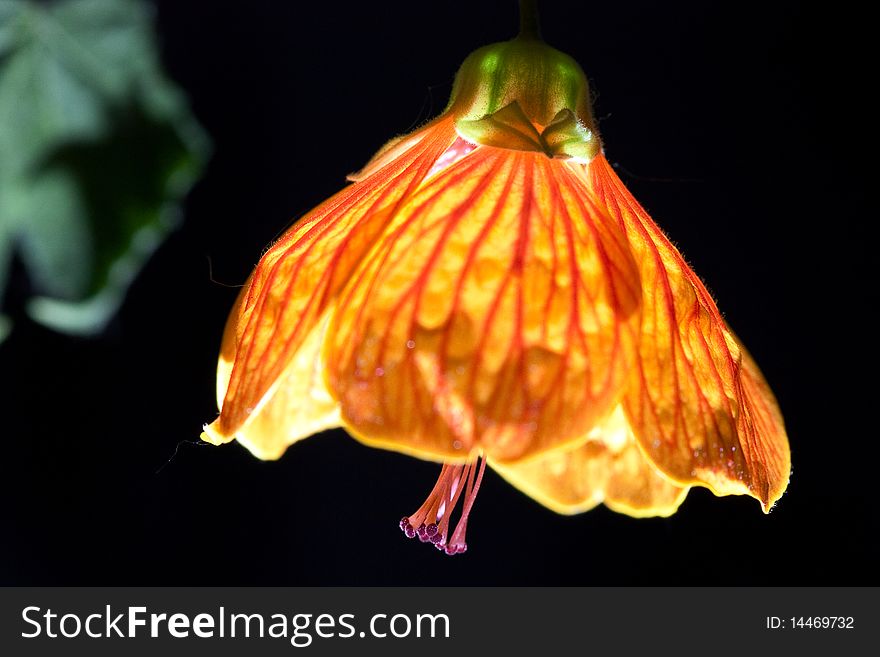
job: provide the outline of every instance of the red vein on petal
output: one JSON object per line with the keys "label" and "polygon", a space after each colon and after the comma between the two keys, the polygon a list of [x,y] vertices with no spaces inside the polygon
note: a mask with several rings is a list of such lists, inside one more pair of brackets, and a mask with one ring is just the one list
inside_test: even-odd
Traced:
{"label": "red vein on petal", "polygon": [[[249,413],[248,409],[235,402],[241,391],[256,398],[254,404],[264,395],[285,365],[288,358],[278,358],[276,362],[267,364],[269,349],[282,325],[287,334],[280,347],[273,350],[278,356],[288,353],[302,336],[302,328],[320,313],[313,308],[326,306],[330,286],[324,282],[332,280],[335,265],[354,234],[350,230],[333,253],[330,264],[322,273],[319,279],[320,300],[316,303],[316,294],[311,294],[291,331],[284,321],[276,321],[270,333],[261,340],[256,337],[266,305],[285,261],[293,255],[298,255],[292,274],[286,281],[280,306],[282,316],[295,288],[295,283],[307,256],[325,234],[343,216],[338,214],[340,210],[348,212],[356,208],[361,201],[368,199],[361,221],[369,217],[369,212],[391,194],[393,180],[406,170],[415,165],[415,170],[397,202],[401,203],[420,181],[435,160],[434,152],[442,149],[455,136],[450,124],[437,124],[437,130],[414,146],[412,154],[390,163],[362,182],[354,184],[338,195],[338,201],[330,201],[327,208],[319,208],[302,236],[296,239],[299,230],[296,226],[272,248],[279,252],[264,280],[260,280],[266,261],[265,256],[251,280],[260,283],[260,295],[254,303],[255,288],[248,296],[248,302],[254,304],[239,343],[247,345],[243,354],[237,354],[223,407],[232,409],[220,415],[227,434],[234,433]],[[264,345],[259,353],[254,353],[258,343]],[[296,250],[305,242],[305,246],[299,254]],[[294,241],[291,247],[284,247],[288,241]],[[374,194],[379,195],[376,200],[369,199]]]}

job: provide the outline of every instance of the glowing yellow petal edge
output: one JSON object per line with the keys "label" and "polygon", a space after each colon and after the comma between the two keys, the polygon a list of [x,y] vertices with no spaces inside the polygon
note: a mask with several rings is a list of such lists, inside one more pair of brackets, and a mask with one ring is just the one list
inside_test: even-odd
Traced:
{"label": "glowing yellow petal edge", "polygon": [[[654,467],[637,444],[621,407],[617,406],[609,416],[586,436],[578,447],[553,451],[539,458],[512,465],[488,462],[507,481],[543,505],[560,514],[571,515],[587,511],[602,503],[614,511],[635,517],[666,517],[672,515],[684,500],[690,487],[681,487]],[[640,474],[652,476],[655,482],[649,486],[662,494],[675,492],[674,496],[649,505],[639,506],[625,501],[633,496],[625,490],[630,482],[641,483]],[[634,464],[637,471],[630,474],[620,469]],[[584,499],[571,503],[563,501],[564,497]]]}
{"label": "glowing yellow petal edge", "polygon": [[[251,412],[248,420],[234,436],[222,436],[210,425],[205,425],[202,439],[217,446],[235,439],[259,459],[274,460],[280,457],[291,444],[316,433],[341,426],[339,405],[329,394],[323,379],[324,365],[322,355],[322,347],[332,310],[327,311],[310,332],[284,372]],[[233,362],[222,357],[218,360],[217,385],[218,406],[222,406],[231,373]]]}

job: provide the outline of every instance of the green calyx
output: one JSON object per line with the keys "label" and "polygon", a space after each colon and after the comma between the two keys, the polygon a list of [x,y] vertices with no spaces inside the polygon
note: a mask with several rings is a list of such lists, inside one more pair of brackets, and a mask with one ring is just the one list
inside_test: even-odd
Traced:
{"label": "green calyx", "polygon": [[601,150],[590,106],[588,81],[581,68],[571,57],[530,36],[522,36],[509,41],[489,45],[477,50],[467,57],[457,74],[447,111],[456,117],[458,133],[465,139],[480,144],[517,150],[541,151],[550,157],[577,157],[588,161]]}

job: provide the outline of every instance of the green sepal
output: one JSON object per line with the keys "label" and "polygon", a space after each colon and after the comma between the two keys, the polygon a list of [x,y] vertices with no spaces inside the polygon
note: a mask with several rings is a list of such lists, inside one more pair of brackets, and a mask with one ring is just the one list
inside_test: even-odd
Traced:
{"label": "green sepal", "polygon": [[456,124],[457,131],[461,137],[474,143],[513,150],[538,151],[551,155],[546,149],[537,130],[527,117],[518,103],[514,102],[485,117],[475,120],[459,120]]}
{"label": "green sepal", "polygon": [[561,110],[545,129],[539,133],[538,129],[528,118],[518,102],[514,102],[483,118],[474,120],[461,119],[456,122],[457,133],[463,138],[473,143],[512,150],[540,152],[550,157],[575,158],[588,161],[596,155],[601,147],[598,140],[592,130],[580,123],[573,113],[567,109]]}
{"label": "green sepal", "polygon": [[584,72],[574,59],[536,39],[519,37],[512,40],[488,45],[473,52],[465,59],[457,74],[447,111],[460,120],[476,121],[494,114],[516,102],[529,121],[539,126],[547,126],[564,110],[570,110],[581,124],[595,132],[590,103],[589,86]]}
{"label": "green sepal", "polygon": [[589,161],[598,153],[601,147],[594,131],[580,122],[571,110],[565,109],[560,111],[554,119],[544,130],[541,136],[543,142],[550,153],[556,157],[571,157]]}

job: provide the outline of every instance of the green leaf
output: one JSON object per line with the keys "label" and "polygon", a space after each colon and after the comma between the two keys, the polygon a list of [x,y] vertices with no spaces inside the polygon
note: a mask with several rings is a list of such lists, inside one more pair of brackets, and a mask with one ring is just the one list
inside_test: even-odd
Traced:
{"label": "green leaf", "polygon": [[[0,0],[0,300],[3,294],[11,253],[17,253],[37,294],[26,307],[34,319],[59,330],[85,334],[100,331],[119,306],[132,279],[169,230],[176,225],[180,212],[179,204],[203,168],[209,149],[207,138],[190,113],[184,95],[162,74],[147,5],[134,0],[72,0],[44,4],[23,0]],[[7,323],[0,316],[0,339]]]}
{"label": "green leaf", "polygon": [[0,58],[13,46],[16,29],[14,24],[16,16],[18,15],[18,4],[17,0],[0,0]]}

